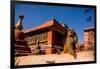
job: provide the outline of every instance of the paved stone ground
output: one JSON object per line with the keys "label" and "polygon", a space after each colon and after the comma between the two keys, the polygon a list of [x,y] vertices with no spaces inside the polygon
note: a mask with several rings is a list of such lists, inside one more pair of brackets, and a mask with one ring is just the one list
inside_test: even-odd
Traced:
{"label": "paved stone ground", "polygon": [[55,54],[43,55],[31,55],[27,56],[17,57],[14,59],[16,60],[15,63],[17,65],[29,65],[42,64],[55,63],[62,63],[75,62],[79,62],[90,61],[94,61],[94,52],[92,51],[80,51],[82,52],[77,52],[77,58],[75,59],[74,60],[73,56],[67,53],[63,54],[58,54],[60,55]]}

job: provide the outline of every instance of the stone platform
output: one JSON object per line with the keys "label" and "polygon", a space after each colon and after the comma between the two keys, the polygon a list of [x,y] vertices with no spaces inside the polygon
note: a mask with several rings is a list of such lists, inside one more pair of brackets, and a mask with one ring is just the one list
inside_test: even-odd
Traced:
{"label": "stone platform", "polygon": [[92,51],[80,51],[82,52],[77,52],[77,58],[75,59],[74,60],[73,56],[67,53],[63,54],[58,54],[60,55],[55,54],[43,55],[34,55],[24,56],[16,57],[15,60],[16,60],[15,63],[17,65],[29,65],[42,64],[55,63],[64,63],[75,62],[79,62],[90,61],[94,61],[94,52]]}

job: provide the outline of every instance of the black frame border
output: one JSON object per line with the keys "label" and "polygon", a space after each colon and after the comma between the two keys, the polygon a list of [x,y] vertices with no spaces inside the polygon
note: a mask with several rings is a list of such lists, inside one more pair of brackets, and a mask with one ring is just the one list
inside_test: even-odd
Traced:
{"label": "black frame border", "polygon": [[[97,35],[96,31],[97,33],[96,28],[97,30],[96,25],[96,9],[97,9],[96,5],[85,5],[75,4],[71,4],[57,3],[43,2],[38,2],[34,1],[36,2],[32,1],[11,1],[10,4],[11,2],[10,7],[11,7],[10,10],[10,16],[11,14],[10,21],[11,21],[10,26],[10,33],[11,31],[10,38],[10,46],[11,44],[10,49],[10,68],[24,68],[37,67],[51,66],[55,66],[68,65],[74,65],[87,64],[96,63],[97,61],[97,55],[95,54],[97,54],[96,50],[97,52],[96,45],[97,45],[96,36]],[[53,6],[51,5],[56,6],[64,6],[77,7],[90,7],[95,9],[95,16],[94,14],[95,18],[94,20],[95,22],[94,26],[95,24],[95,50],[94,57],[94,61],[79,62],[73,62],[67,63],[63,63],[49,64],[43,64],[31,65],[27,65],[15,66],[14,55],[14,41],[13,43],[14,39],[14,30],[15,16],[15,4],[34,4],[39,5],[37,4],[42,5],[44,5]]]}

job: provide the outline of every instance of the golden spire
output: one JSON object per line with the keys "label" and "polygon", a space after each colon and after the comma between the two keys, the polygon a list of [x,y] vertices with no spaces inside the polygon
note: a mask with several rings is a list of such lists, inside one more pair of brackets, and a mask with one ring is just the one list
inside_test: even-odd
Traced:
{"label": "golden spire", "polygon": [[18,30],[22,30],[23,29],[22,22],[23,17],[24,18],[23,14],[20,14],[19,17],[19,21],[16,23],[15,28]]}

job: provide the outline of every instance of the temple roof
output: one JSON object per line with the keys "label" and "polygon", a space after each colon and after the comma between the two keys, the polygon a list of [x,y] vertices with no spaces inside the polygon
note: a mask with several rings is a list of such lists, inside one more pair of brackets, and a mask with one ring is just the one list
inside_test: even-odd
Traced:
{"label": "temple roof", "polygon": [[32,28],[33,29],[27,29],[23,31],[26,33],[27,33],[38,30],[44,29],[50,27],[56,27],[60,29],[65,32],[66,32],[66,28],[65,28],[58,22],[54,19],[51,19],[46,22],[42,23],[42,24]]}

